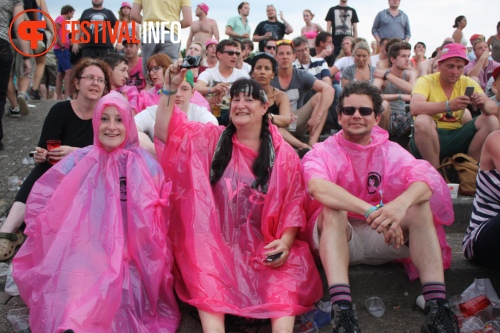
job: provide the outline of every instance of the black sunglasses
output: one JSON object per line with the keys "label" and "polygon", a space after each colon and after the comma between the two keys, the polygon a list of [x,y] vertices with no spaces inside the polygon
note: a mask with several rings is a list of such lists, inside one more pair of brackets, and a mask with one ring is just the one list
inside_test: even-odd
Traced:
{"label": "black sunglasses", "polygon": [[229,50],[225,50],[225,51],[220,52],[222,53],[226,53],[230,56],[232,56],[236,54],[236,56],[240,56],[241,54],[241,52],[233,51]]}
{"label": "black sunglasses", "polygon": [[342,107],[340,110],[340,112],[346,115],[351,116],[358,110],[361,116],[369,116],[374,112],[373,108],[367,107],[358,107],[360,108],[352,107]]}
{"label": "black sunglasses", "polygon": [[271,50],[275,50],[276,48],[276,46],[265,46],[265,49]]}

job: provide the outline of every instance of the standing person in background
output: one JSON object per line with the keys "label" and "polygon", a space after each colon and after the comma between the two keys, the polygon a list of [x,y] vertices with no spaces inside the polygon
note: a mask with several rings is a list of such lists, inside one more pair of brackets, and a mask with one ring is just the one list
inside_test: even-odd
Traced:
{"label": "standing person in background", "polygon": [[390,8],[380,11],[377,15],[374,21],[372,29],[372,34],[379,43],[381,38],[392,38],[396,37],[408,42],[411,36],[410,25],[408,17],[402,10],[399,10],[400,0],[388,0]]}
{"label": "standing person in background", "polygon": [[142,66],[143,58],[138,56],[138,52],[140,47],[138,43],[128,43],[125,39],[122,41],[125,59],[128,61],[129,70],[128,68],[128,78],[125,85],[132,86],[136,86],[139,91],[145,88],[146,82],[142,70]]}
{"label": "standing person in background", "polygon": [[282,11],[280,11],[280,18],[284,23],[277,21],[276,12],[276,8],[272,5],[268,5],[266,9],[268,20],[260,22],[256,28],[253,35],[252,40],[255,42],[259,42],[259,51],[262,52],[264,51],[264,43],[266,39],[272,37],[281,40],[285,34],[289,34],[293,33],[293,29],[291,25],[286,21],[284,19]]}
{"label": "standing person in background", "polygon": [[[154,23],[159,22],[180,22],[182,29],[190,27],[192,23],[191,0],[134,0],[131,15],[132,19],[141,24],[144,22],[150,22]],[[145,61],[143,61],[143,73],[147,81],[148,88],[154,84],[148,78],[147,63],[149,58],[156,53],[165,53],[170,59],[174,60],[179,57],[181,42],[175,43],[172,40],[180,40],[179,36],[181,32],[177,30],[175,25],[173,31],[162,31],[164,34],[164,43],[156,43],[152,40],[143,40],[141,46],[142,56]],[[142,31],[143,36],[150,31]],[[182,21],[180,18],[182,12]],[[141,16],[141,10],[143,13]]]}
{"label": "standing person in background", "polygon": [[241,2],[238,6],[238,16],[231,17],[226,25],[225,34],[229,36],[230,39],[237,39],[242,40],[250,38],[251,30],[250,26],[248,23],[248,18],[250,10],[250,6],[248,2]]}
{"label": "standing person in background", "polygon": [[[38,90],[44,73],[45,68],[46,54],[35,57],[35,68],[32,85],[30,89],[30,97],[35,100],[40,100],[41,98],[40,94]],[[53,25],[46,21],[47,25],[47,29],[39,29],[39,31],[43,36],[43,40],[38,42],[38,49],[33,53],[38,54],[44,52],[49,47],[52,40],[50,37],[54,37],[55,33]],[[45,0],[36,0],[37,5],[39,10],[48,13],[49,11],[47,6]],[[36,13],[39,21],[45,20],[44,14],[40,13]],[[50,35],[46,36],[48,32]]]}
{"label": "standing person in background", "polygon": [[62,34],[65,29],[63,29],[64,22],[71,20],[73,17],[75,10],[71,5],[62,6],[61,15],[57,17],[55,21],[56,25],[56,36],[55,34],[56,41],[54,45],[54,51],[57,61],[57,72],[58,74],[56,80],[56,97],[59,101],[65,99],[70,96],[69,90],[70,80],[72,73],[72,66],[70,60],[71,56],[70,52],[70,42],[69,31],[64,37]]}
{"label": "standing person in background", "polygon": [[359,20],[355,9],[351,7],[347,6],[347,0],[340,0],[339,5],[330,8],[325,19],[327,23],[327,27],[326,31],[331,33],[333,37],[333,40],[335,56],[338,56],[342,48],[341,46],[343,39],[347,36],[353,37],[354,39],[358,37],[357,28],[357,24]]}
{"label": "standing person in background", "polygon": [[[132,22],[131,15],[131,11],[132,5],[128,2],[122,2],[120,9],[118,12],[120,24],[126,24],[123,22],[127,22],[127,27],[128,35],[130,39],[135,38],[136,40],[140,40],[140,24],[136,23],[135,26],[135,31]],[[116,49],[117,53],[123,53],[123,46],[124,44],[117,40]],[[121,25],[118,31],[122,31]]]}
{"label": "standing person in background", "polygon": [[318,24],[317,23],[313,23],[312,20],[313,19],[315,15],[313,14],[311,10],[307,9],[303,11],[303,18],[306,25],[301,29],[301,35],[305,37],[308,41],[309,48],[314,48],[315,46],[315,39],[319,32],[324,31],[322,27]]}
{"label": "standing person in background", "polygon": [[189,49],[192,42],[198,42],[203,46],[209,39],[215,38],[218,42],[219,38],[219,34],[218,27],[216,20],[207,17],[209,9],[209,6],[202,2],[203,3],[198,4],[195,10],[195,14],[200,20],[193,22],[190,28],[190,32],[189,36],[187,40],[186,49],[187,50]]}
{"label": "standing person in background", "polygon": [[491,48],[491,55],[493,59],[497,62],[500,62],[500,20],[497,25],[497,33],[494,35],[490,36],[487,42],[489,47]]}
{"label": "standing person in background", "polygon": [[463,29],[467,26],[467,20],[465,16],[462,15],[457,17],[456,16],[455,23],[452,28],[456,28],[452,35],[453,42],[467,46],[467,40],[464,35],[463,33]]}
{"label": "standing person in background", "polygon": [[[12,63],[14,55],[13,55],[8,33],[12,19],[17,15],[23,11],[23,2],[20,0],[1,0],[0,11],[0,50],[4,50],[0,54],[0,151],[4,149],[4,144],[2,143],[3,135],[3,127],[2,120],[4,112]],[[23,64],[24,70],[24,74],[27,75],[31,72],[32,65],[29,57],[24,57]],[[30,48],[27,41],[21,40],[20,42],[21,50],[28,55]],[[23,18],[19,18],[14,21],[14,28],[16,32]]]}
{"label": "standing person in background", "polygon": [[[114,47],[110,36],[113,32],[106,29],[107,33],[104,40],[102,34],[103,24],[109,23],[114,28],[117,21],[116,17],[112,11],[103,7],[104,0],[92,0],[92,8],[84,10],[79,20],[80,24],[83,22],[88,22],[89,26],[88,30],[90,34],[90,40],[86,43],[74,43],[72,49],[73,53],[77,53],[80,47],[82,50],[82,56],[84,57],[97,58],[98,57],[114,51]],[[76,40],[84,39],[86,37],[82,35],[80,30],[76,34]],[[96,26],[92,25],[92,21],[101,21],[102,23]],[[97,35],[97,43],[95,41]]]}

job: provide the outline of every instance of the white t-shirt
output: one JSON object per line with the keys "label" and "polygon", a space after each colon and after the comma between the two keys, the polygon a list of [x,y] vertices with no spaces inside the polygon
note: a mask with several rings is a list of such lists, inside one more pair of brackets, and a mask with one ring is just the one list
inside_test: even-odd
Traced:
{"label": "white t-shirt", "polygon": [[[141,112],[137,114],[134,118],[138,131],[141,132],[146,133],[153,142],[154,138],[154,128],[157,109],[157,105],[153,105],[148,107]],[[192,103],[190,103],[189,108],[187,113],[187,117],[189,121],[195,121],[203,123],[212,123],[216,125],[219,125],[217,120],[215,116],[205,108]]]}
{"label": "white t-shirt", "polygon": [[334,65],[336,67],[340,70],[341,73],[340,76],[342,78],[344,69],[351,65],[354,65],[354,59],[352,56],[348,56],[340,59],[335,62]]}
{"label": "white t-shirt", "polygon": [[242,69],[243,70],[247,72],[248,73],[250,73],[252,67],[251,66],[251,65],[245,62],[243,62]]}
{"label": "white t-shirt", "polygon": [[212,87],[220,83],[229,83],[231,84],[238,79],[243,77],[245,78],[249,78],[249,74],[245,70],[234,68],[232,74],[226,78],[221,75],[219,71],[218,66],[211,68],[207,69],[201,73],[198,77],[198,81],[202,81],[206,83],[208,87]]}
{"label": "white t-shirt", "polygon": [[374,55],[370,57],[371,63],[372,66],[376,67],[377,63],[379,60],[380,54],[375,54],[377,55]]}

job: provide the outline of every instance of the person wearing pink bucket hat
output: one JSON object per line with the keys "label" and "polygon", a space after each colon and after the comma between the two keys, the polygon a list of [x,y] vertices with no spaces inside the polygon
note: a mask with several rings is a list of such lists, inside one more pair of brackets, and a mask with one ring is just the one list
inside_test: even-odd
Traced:
{"label": "person wearing pink bucket hat", "polygon": [[[494,102],[487,97],[478,83],[470,78],[464,75],[464,69],[468,62],[465,46],[457,43],[450,43],[442,48],[440,60],[438,60],[440,72],[420,77],[413,88],[410,106],[412,115],[415,116],[414,125],[414,132],[410,142],[410,151],[415,157],[425,159],[437,168],[443,159],[459,153],[468,154],[479,162],[482,146],[489,133],[498,128],[497,109]],[[467,109],[470,104],[482,112],[478,117],[472,119]],[[466,88],[469,92],[466,95]]]}
{"label": "person wearing pink bucket hat", "polygon": [[[140,24],[136,22],[133,23],[131,17],[131,10],[132,6],[129,2],[125,1],[121,3],[120,9],[118,12],[118,19],[120,22],[120,27],[118,31],[122,31],[121,26],[126,24],[128,32],[129,40],[126,41],[129,42],[134,38],[135,41],[140,40]],[[116,52],[119,53],[124,54],[124,46],[122,42],[117,42],[115,48],[116,46]]]}
{"label": "person wearing pink bucket hat", "polygon": [[206,56],[205,60],[208,68],[210,68],[215,67],[218,62],[217,56],[216,53],[216,48],[219,42],[215,39],[209,39],[205,44]]}
{"label": "person wearing pink bucket hat", "polygon": [[219,39],[219,35],[218,26],[216,20],[207,17],[209,9],[208,5],[204,3],[199,3],[195,10],[195,14],[199,19],[191,24],[190,33],[187,42],[186,50],[189,50],[190,45],[194,42],[198,42],[204,45],[209,39],[214,38],[218,41]]}

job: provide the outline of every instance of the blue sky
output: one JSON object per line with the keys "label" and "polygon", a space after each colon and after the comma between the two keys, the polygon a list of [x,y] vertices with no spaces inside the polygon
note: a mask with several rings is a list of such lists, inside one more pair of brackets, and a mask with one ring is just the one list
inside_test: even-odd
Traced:
{"label": "blue sky", "polygon": [[[500,1],[484,0],[473,1],[469,0],[422,0],[416,1],[402,0],[400,7],[409,17],[412,32],[411,45],[419,41],[427,43],[427,55],[429,56],[436,47],[440,45],[444,38],[452,36],[455,16],[466,15],[469,24],[464,30],[464,34],[467,39],[475,33],[481,33],[488,37],[496,33],[496,26],[500,18]],[[300,30],[304,23],[301,12],[305,9],[311,9],[315,16],[313,21],[327,28],[324,19],[329,8],[338,4],[338,1],[312,1],[307,3],[300,0],[277,0],[273,1],[265,0],[247,0],[250,4],[250,11],[249,20],[252,32],[260,21],[267,19],[265,11],[267,4],[273,3],[278,12],[282,9],[285,19],[294,27],[294,32],[286,37],[292,38],[300,35]],[[388,0],[349,0],[348,5],[356,9],[360,22],[358,26],[359,36],[365,38],[369,41],[373,40],[371,29],[375,16],[379,11],[388,7]],[[216,0],[192,0],[193,18],[195,20],[194,11],[198,3],[205,2],[210,8],[208,16],[217,21],[221,38],[227,37],[224,33],[226,23],[230,17],[237,15],[237,7],[240,1]],[[91,0],[83,0],[76,3],[66,0],[46,0],[51,16],[55,19],[59,14],[62,5],[70,4],[76,9],[75,18],[79,18],[82,12],[87,8],[91,7]],[[104,7],[117,12],[122,0],[104,0]],[[189,29],[183,29],[181,37],[183,49],[189,33]]]}

